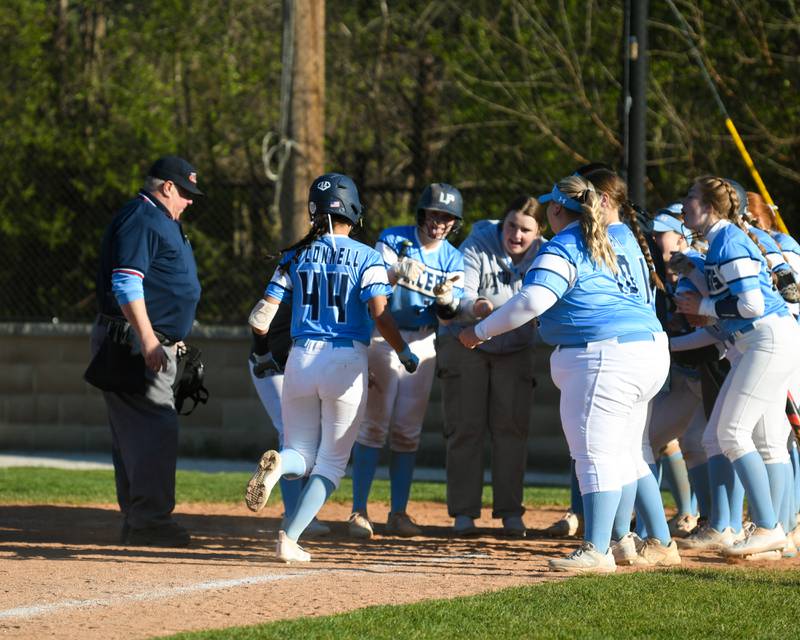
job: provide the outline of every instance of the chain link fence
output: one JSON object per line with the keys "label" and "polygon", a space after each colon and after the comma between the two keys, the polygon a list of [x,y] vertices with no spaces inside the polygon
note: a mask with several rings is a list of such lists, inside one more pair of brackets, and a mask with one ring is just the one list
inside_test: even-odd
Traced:
{"label": "chain link fence", "polygon": [[[14,236],[0,232],[3,250],[0,254],[0,321],[71,322],[90,322],[96,313],[95,282],[102,233],[118,208],[135,193],[124,194],[113,190],[99,194],[87,201],[84,188],[86,176],[66,170],[62,173],[46,177],[41,174],[29,188],[36,192],[39,204],[58,213],[55,220],[46,221],[34,232]],[[203,291],[197,314],[199,323],[230,325],[243,324],[253,304],[260,296],[276,264],[275,256],[281,247],[279,222],[271,212],[274,186],[266,181],[241,184],[205,181],[201,185],[206,195],[195,200],[183,215],[184,228],[193,246]],[[362,189],[362,198],[367,206],[364,227],[355,230],[354,237],[372,246],[381,230],[381,220],[391,219],[393,224],[411,223],[414,218],[413,209],[419,194],[403,188]],[[514,196],[510,193],[482,193],[501,202]],[[470,198],[470,189],[465,189],[465,198]]]}

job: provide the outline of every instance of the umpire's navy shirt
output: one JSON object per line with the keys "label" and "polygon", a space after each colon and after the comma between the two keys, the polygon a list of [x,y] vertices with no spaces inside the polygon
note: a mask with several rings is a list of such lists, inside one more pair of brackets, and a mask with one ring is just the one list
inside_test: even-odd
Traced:
{"label": "umpire's navy shirt", "polygon": [[195,261],[189,239],[184,235],[180,222],[173,219],[166,208],[154,197],[142,190],[136,198],[126,203],[116,215],[104,234],[101,246],[100,267],[96,283],[98,302],[101,313],[122,318],[120,306],[112,292],[111,278],[113,272],[123,272],[143,278],[144,300],[149,318],[154,329],[177,341],[185,338],[191,329],[201,291]]}

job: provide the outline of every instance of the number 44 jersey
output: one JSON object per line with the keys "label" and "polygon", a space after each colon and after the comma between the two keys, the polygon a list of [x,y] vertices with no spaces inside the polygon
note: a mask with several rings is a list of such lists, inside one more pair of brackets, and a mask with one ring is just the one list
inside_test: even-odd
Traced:
{"label": "number 44 jersey", "polygon": [[377,251],[344,235],[331,236],[327,234],[310,244],[285,253],[264,294],[282,301],[291,295],[292,311],[291,335],[293,339],[306,338],[322,340],[347,339],[369,344],[373,325],[367,306],[368,299],[378,296],[390,296],[392,292],[383,260]]}

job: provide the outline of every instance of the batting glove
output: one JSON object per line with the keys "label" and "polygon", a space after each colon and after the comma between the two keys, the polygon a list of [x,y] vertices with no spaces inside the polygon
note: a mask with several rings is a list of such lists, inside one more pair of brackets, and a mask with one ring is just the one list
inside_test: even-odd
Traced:
{"label": "batting glove", "polygon": [[250,360],[252,367],[253,375],[257,378],[263,378],[272,373],[279,373],[281,369],[280,365],[275,361],[271,353],[267,353],[262,355],[257,355],[253,352],[250,356]]}
{"label": "batting glove", "polygon": [[400,361],[403,365],[408,373],[413,373],[417,370],[419,362],[419,358],[411,352],[411,350],[407,343],[402,351],[398,352],[398,356]]}
{"label": "batting glove", "polygon": [[419,262],[409,258],[403,258],[391,266],[391,269],[398,280],[403,279],[412,282],[416,282],[425,270],[425,265]]}
{"label": "batting glove", "polygon": [[454,280],[451,279],[447,279],[433,288],[433,292],[436,297],[436,303],[441,306],[445,307],[449,307],[453,305],[454,295],[453,297]]}
{"label": "batting glove", "polygon": [[684,276],[689,275],[695,268],[694,263],[684,253],[676,252],[671,255],[668,265],[674,272]]}

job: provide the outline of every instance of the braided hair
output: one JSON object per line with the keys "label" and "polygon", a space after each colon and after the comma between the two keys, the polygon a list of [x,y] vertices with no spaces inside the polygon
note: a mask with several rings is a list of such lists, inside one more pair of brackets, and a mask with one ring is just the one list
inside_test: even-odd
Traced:
{"label": "braided hair", "polygon": [[664,292],[665,288],[663,283],[657,272],[647,240],[641,229],[635,205],[628,198],[627,185],[623,179],[611,169],[601,168],[592,171],[586,175],[586,179],[590,181],[599,191],[606,194],[611,201],[620,208],[621,218],[629,227],[633,233],[648,266],[650,285]]}
{"label": "braided hair", "polygon": [[288,260],[280,264],[279,268],[282,273],[287,273],[291,262],[299,259],[299,250],[311,244],[328,232],[328,215],[317,215],[312,218],[312,223],[311,227],[305,236],[293,244],[281,250],[279,255],[284,256],[291,251],[295,251],[292,261]]}
{"label": "braided hair", "polygon": [[[695,180],[695,184],[699,187],[703,203],[708,205],[723,218],[731,222],[747,234],[759,249],[769,266],[765,248],[755,235],[747,228],[743,217],[739,215],[740,199],[734,187],[726,180],[720,177],[707,175]],[[777,286],[777,275],[771,271],[773,285]]]}

